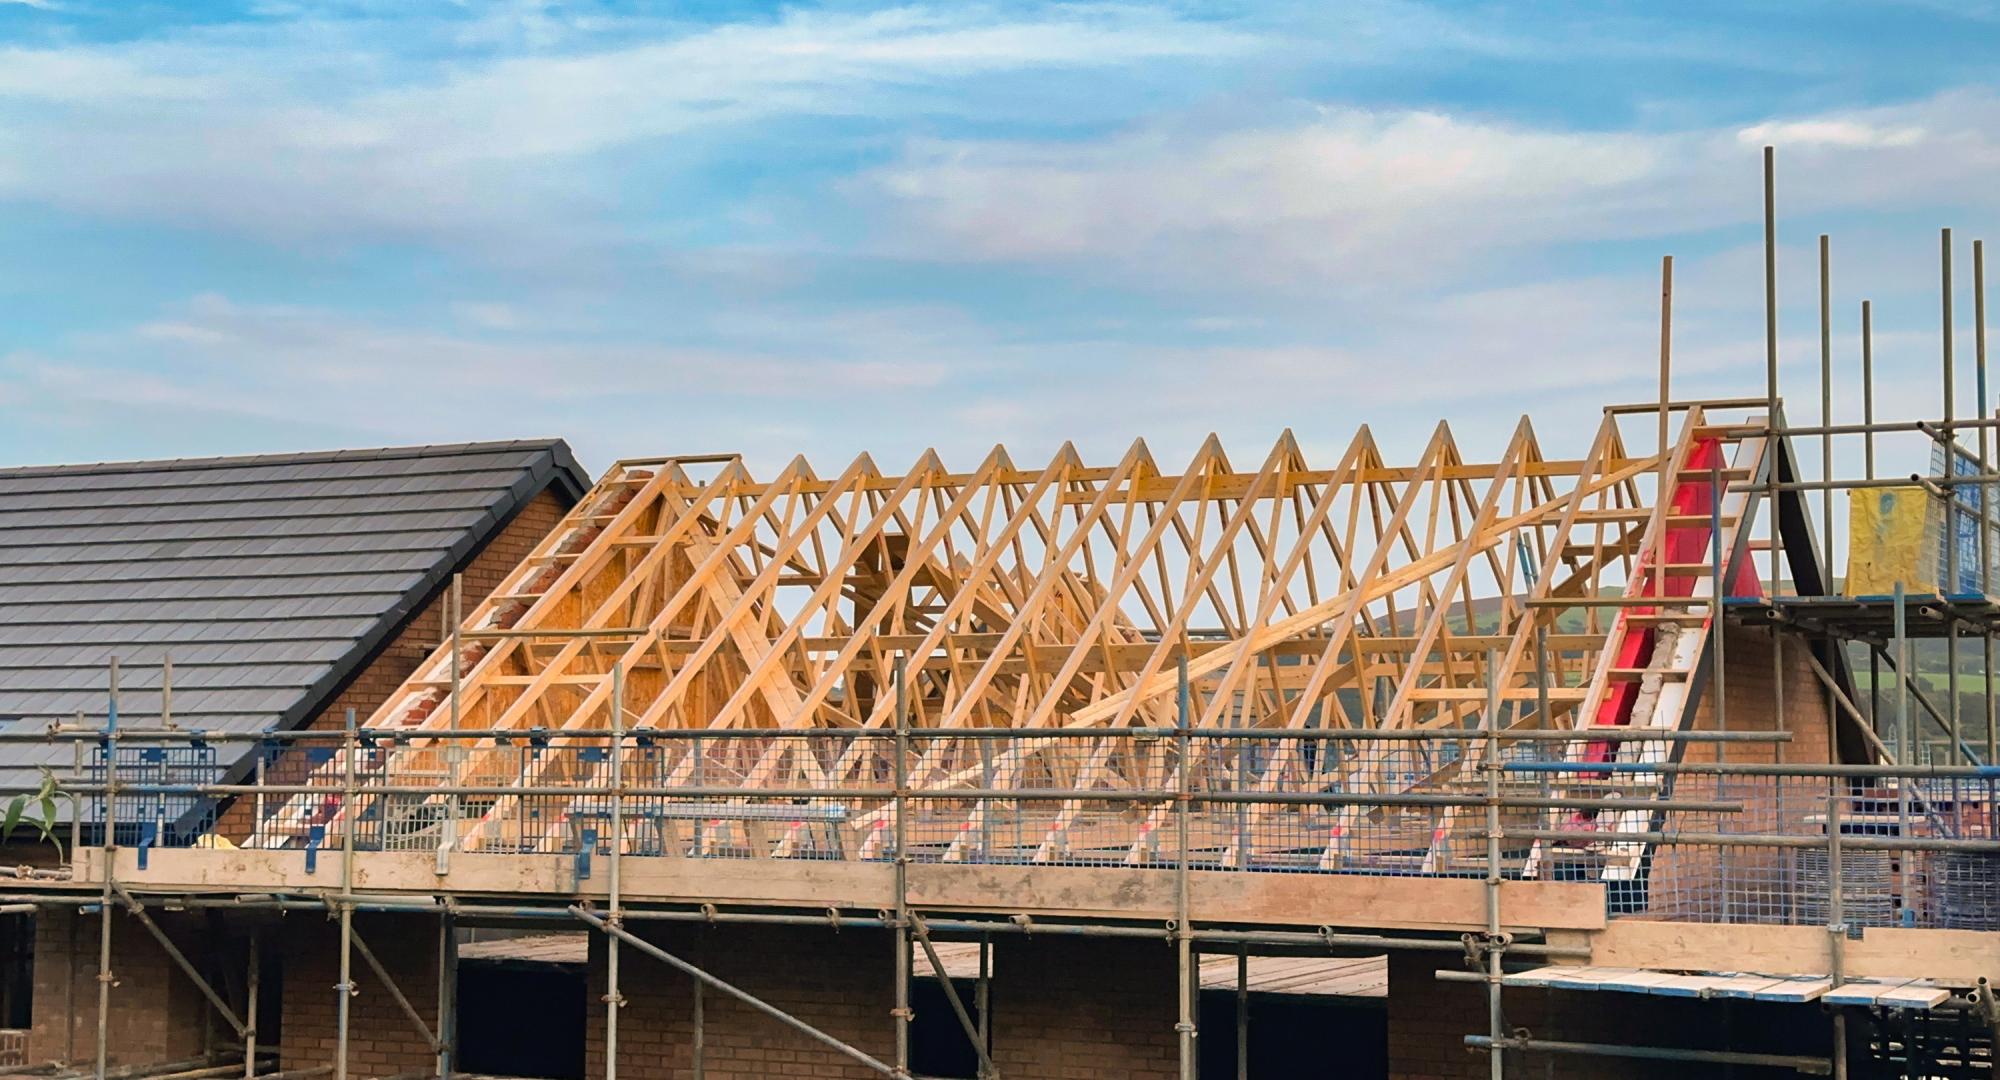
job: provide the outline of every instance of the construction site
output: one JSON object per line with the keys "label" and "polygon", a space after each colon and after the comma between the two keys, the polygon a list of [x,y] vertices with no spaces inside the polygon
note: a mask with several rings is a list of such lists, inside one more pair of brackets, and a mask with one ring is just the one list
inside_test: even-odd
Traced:
{"label": "construction site", "polygon": [[[1672,260],[1662,263],[1658,397],[1535,422],[1591,433],[1580,457],[1547,457],[1528,418],[1501,445],[1465,446],[1441,423],[1415,458],[1388,458],[1364,425],[1334,458],[1310,459],[1296,438],[1159,459],[1144,442],[1099,460],[1065,446],[1047,459],[807,462],[759,473],[733,452],[620,460],[591,480],[556,442],[0,471],[0,714],[0,779],[17,803],[0,894],[5,1076],[57,1078],[851,1078],[1712,1077],[1993,1078],[2000,1017],[2000,755],[1996,755],[1996,401],[1988,382],[1983,245],[1941,236],[1935,415],[1877,417],[1868,309],[1832,311],[1827,238],[1821,238],[1818,379],[1780,379],[1774,156],[1764,153],[1766,355],[1743,359],[1741,397],[1691,401],[1674,393]],[[1970,267],[1975,341],[1956,341],[1954,300]],[[1859,386],[1865,420],[1836,424],[1835,394]]]}

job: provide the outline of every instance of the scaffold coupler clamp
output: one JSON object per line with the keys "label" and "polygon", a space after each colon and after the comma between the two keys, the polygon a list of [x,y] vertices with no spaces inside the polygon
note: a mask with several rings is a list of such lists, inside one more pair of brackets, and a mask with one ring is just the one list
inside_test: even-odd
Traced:
{"label": "scaffold coupler clamp", "polygon": [[840,910],[836,907],[829,906],[824,910],[831,929],[836,932],[840,931],[842,924]]}
{"label": "scaffold coupler clamp", "polygon": [[1465,951],[1465,961],[1469,967],[1476,969],[1483,967],[1488,956],[1497,952],[1503,952],[1513,944],[1513,934],[1506,932],[1492,933],[1481,931],[1461,934],[1461,941]]}
{"label": "scaffold coupler clamp", "polygon": [[1024,913],[1009,916],[1009,922],[1021,928],[1024,933],[1031,935],[1034,930],[1034,925],[1030,916]]}
{"label": "scaffold coupler clamp", "polygon": [[706,922],[712,925],[716,923],[718,912],[716,906],[712,903],[705,902],[700,905],[699,909]]}

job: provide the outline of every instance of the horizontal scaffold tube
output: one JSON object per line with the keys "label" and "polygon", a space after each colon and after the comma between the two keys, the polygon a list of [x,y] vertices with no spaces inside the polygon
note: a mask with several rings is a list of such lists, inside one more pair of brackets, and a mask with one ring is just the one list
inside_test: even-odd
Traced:
{"label": "horizontal scaffold tube", "polygon": [[[1323,927],[1315,931],[1196,929],[1189,932],[1194,941],[1215,944],[1247,944],[1277,947],[1398,949],[1459,953],[1465,946],[1459,937],[1418,937],[1349,932]],[[947,935],[1010,933],[1032,936],[1090,936],[1172,940],[1172,927],[1040,921],[1025,915],[984,919],[960,915],[953,917],[924,917],[931,932]],[[717,909],[667,910],[628,905],[620,913],[626,922],[658,921],[753,925],[817,926],[831,929],[892,927],[895,921],[875,915],[851,915],[834,910],[820,914],[742,912]],[[356,895],[352,902],[356,912],[426,914],[448,913],[461,918],[504,920],[540,919],[574,921],[569,906],[485,904],[385,896]],[[323,898],[268,896],[206,897],[175,893],[160,897],[190,909],[292,910],[324,912],[329,902]],[[92,907],[100,902],[95,894],[52,894],[43,898],[0,897],[25,909],[68,906]],[[1585,956],[1589,948],[1523,942],[1508,945],[1509,953],[1530,956]]]}
{"label": "horizontal scaffold tube", "polygon": [[1496,1040],[1488,1036],[1473,1035],[1464,1037],[1468,1047],[1490,1051],[1494,1048],[1537,1053],[1626,1058],[1677,1062],[1785,1068],[1812,1075],[1828,1075],[1833,1067],[1828,1059],[1817,1057],[1725,1051],[1715,1051],[1615,1044],[1556,1041],[1513,1036]]}
{"label": "horizontal scaffold tube", "polygon": [[[1499,835],[1507,839],[1598,844],[1678,844],[1696,846],[1728,846],[1823,849],[1829,845],[1825,837],[1661,831],[1598,831],[1534,829],[1505,831]],[[1898,837],[1853,835],[1841,837],[1839,843],[1843,849],[1886,851],[1946,851],[1992,853],[1997,849],[1992,839],[1959,839],[1932,837]],[[1469,835],[1484,840],[1484,832]]]}
{"label": "horizontal scaffold tube", "polygon": [[[1108,738],[1151,740],[1178,738],[1220,741],[1423,742],[1495,739],[1505,742],[1551,742],[1780,743],[1792,740],[1789,732],[1644,730],[1625,727],[1596,727],[1489,732],[1482,729],[1310,728],[1150,728],[1146,727],[968,728],[911,727],[911,738],[1058,740]],[[894,731],[880,728],[634,728],[624,730],[622,737],[638,746],[649,740],[721,742],[776,739],[875,740],[892,742]],[[489,728],[411,729],[361,728],[355,733],[363,744],[486,739],[546,742],[586,739],[609,740],[615,733],[605,728]],[[120,742],[242,743],[344,742],[345,730],[313,729],[252,732],[191,729],[190,728],[116,728]],[[40,732],[0,731],[0,743],[99,742],[107,735],[103,727],[57,725]]]}
{"label": "horizontal scaffold tube", "polygon": [[[356,788],[357,798],[386,795],[493,795],[601,797],[614,796],[732,800],[759,799],[892,799],[899,793],[889,788],[784,788],[611,786],[601,785],[369,785]],[[1409,806],[1483,806],[1484,796],[1411,793],[1258,792],[1196,790],[1193,801],[1231,804]],[[900,793],[917,801],[954,800],[1100,802],[1163,802],[1179,797],[1176,791],[1159,789],[986,788],[915,788]],[[1527,809],[1591,809],[1687,811],[1731,813],[1745,809],[1740,802],[1661,799],[1503,796],[1500,806]],[[253,785],[120,783],[78,785],[62,789],[69,794],[171,795],[312,794],[338,795],[342,790],[322,785]],[[0,794],[12,793],[12,785],[0,785]]]}

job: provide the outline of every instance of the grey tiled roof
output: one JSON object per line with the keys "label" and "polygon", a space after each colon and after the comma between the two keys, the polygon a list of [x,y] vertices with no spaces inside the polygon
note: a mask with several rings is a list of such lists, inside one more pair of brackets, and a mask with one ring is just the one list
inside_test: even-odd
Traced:
{"label": "grey tiled roof", "polygon": [[[572,502],[588,483],[564,441],[541,440],[279,455],[0,469],[0,730],[32,732],[82,711],[90,724],[101,723],[107,705],[107,664],[117,656],[122,669],[121,722],[155,727],[160,712],[162,659],[170,654],[174,667],[173,721],[186,728],[250,730],[290,727],[314,715],[430,594],[528,500],[552,485]],[[69,747],[0,743],[0,784],[34,783],[38,764],[70,767]],[[248,744],[227,744],[224,757],[248,756]]]}

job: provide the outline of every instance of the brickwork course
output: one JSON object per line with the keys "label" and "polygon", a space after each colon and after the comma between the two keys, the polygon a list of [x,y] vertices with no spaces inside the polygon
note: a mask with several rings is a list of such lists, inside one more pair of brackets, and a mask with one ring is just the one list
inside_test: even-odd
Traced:
{"label": "brickwork course", "polygon": [[993,1058],[1003,1076],[1028,1080],[1075,1080],[1114,1076],[1142,1080],[1169,1080],[1178,1075],[1177,996],[1178,975],[1174,950],[1159,940],[1108,938],[1035,939],[1030,935],[1007,935],[993,942]]}
{"label": "brickwork course", "polygon": [[[166,953],[141,925],[120,911],[112,917],[112,985],[107,1033],[108,1060],[111,1066],[188,1059],[201,1053],[210,1028],[209,1006]],[[46,909],[37,916],[32,1027],[28,1036],[27,1061],[91,1061],[95,1056],[101,919],[98,915]],[[224,952],[197,917],[184,913],[154,912],[155,921],[186,955],[219,961]],[[218,1017],[213,1022],[226,1042],[235,1038]]]}
{"label": "brickwork course", "polygon": [[[322,915],[296,914],[288,916],[282,929],[284,960],[280,1065],[284,1070],[331,1064],[337,1057],[338,1031],[339,934],[337,921]],[[371,1077],[434,1072],[436,1058],[433,1050],[357,950],[350,962],[356,992],[350,999],[349,1065],[352,1076]],[[427,916],[360,913],[354,917],[354,931],[380,961],[432,1030],[436,1031],[438,920]],[[532,1022],[532,1007],[524,1007],[524,1022]]]}
{"label": "brickwork course", "polygon": [[[1171,1080],[1177,1073],[1174,953],[1160,942],[1073,937],[1033,940],[1031,936],[995,940],[991,991],[993,1058],[1002,1075],[1014,1080],[1081,1080],[1101,1077]],[[805,927],[639,926],[640,936],[882,1061],[893,1061],[893,980],[890,942],[883,931]],[[704,993],[704,1076],[710,1080],[754,1080],[767,1077],[879,1077],[879,1073],[712,988]],[[693,1075],[693,980],[652,957],[626,946],[621,955],[620,990],[626,1002],[619,1019],[619,1076],[642,1080],[685,1080]],[[600,934],[592,940],[585,1076],[603,1075],[606,942]],[[922,1019],[957,1027],[956,1017],[941,1014]]]}

